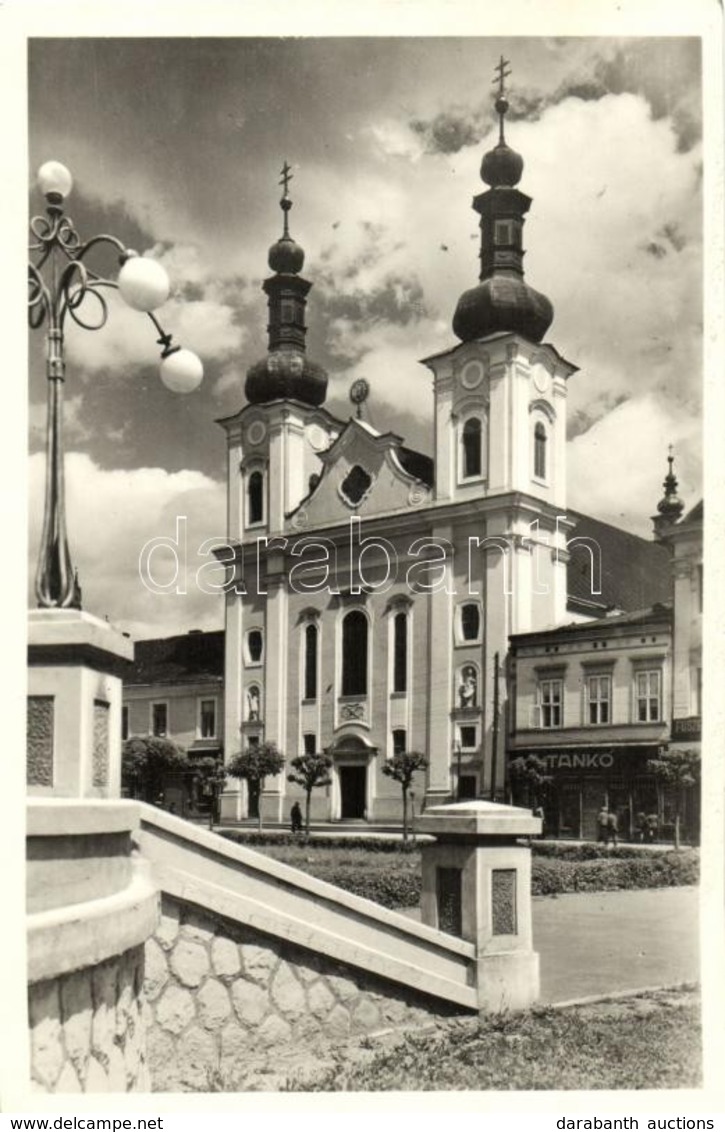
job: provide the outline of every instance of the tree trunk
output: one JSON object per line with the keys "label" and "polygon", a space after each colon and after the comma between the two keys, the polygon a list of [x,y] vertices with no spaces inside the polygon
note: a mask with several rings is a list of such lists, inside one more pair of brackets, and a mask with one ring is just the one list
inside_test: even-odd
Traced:
{"label": "tree trunk", "polygon": [[402,786],[403,806],[403,838],[404,844],[408,839],[408,820],[407,797],[407,786]]}
{"label": "tree trunk", "polygon": [[258,779],[258,800],[257,804],[258,812],[258,832],[262,832],[263,825],[262,824],[262,795],[264,784],[264,779]]}
{"label": "tree trunk", "polygon": [[680,848],[680,811],[679,804],[675,812],[674,833],[674,847],[677,852]]}
{"label": "tree trunk", "polygon": [[312,789],[307,787],[306,792],[305,826],[305,837],[307,841],[309,839],[310,829],[311,792],[312,794]]}

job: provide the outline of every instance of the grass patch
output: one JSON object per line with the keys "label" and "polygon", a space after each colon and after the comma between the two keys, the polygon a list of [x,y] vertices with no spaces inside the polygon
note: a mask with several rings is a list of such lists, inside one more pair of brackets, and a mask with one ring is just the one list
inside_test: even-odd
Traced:
{"label": "grass patch", "polygon": [[[234,832],[230,837],[327,882],[391,908],[416,907],[420,901],[420,850],[395,841],[371,841],[363,844],[352,839],[311,839],[307,844],[286,834],[278,837]],[[699,858],[696,849],[654,853],[627,846],[607,851],[595,845],[562,847],[563,852],[551,853],[548,846],[533,844],[532,891],[534,895],[547,895],[667,887],[698,884]]]}
{"label": "grass patch", "polygon": [[629,1089],[695,1088],[701,1085],[700,1006],[693,991],[662,991],[636,997],[563,1009],[535,1009],[523,1015],[494,1017],[479,1027],[450,1025],[436,1036],[424,1033],[401,1037],[392,1048],[379,1049],[370,1056],[349,1060],[349,1052],[341,1051],[333,1068],[328,1065],[316,1080],[286,1084],[290,1091],[365,1091]]}

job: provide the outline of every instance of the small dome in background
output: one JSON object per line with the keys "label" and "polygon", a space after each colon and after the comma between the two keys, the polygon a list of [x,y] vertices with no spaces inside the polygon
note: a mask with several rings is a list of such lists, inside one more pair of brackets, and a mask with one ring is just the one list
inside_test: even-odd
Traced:
{"label": "small dome in background", "polygon": [[268,261],[270,269],[280,274],[296,274],[301,271],[304,264],[304,249],[288,235],[285,235],[269,248]]}
{"label": "small dome in background", "polygon": [[495,148],[489,151],[484,155],[481,166],[481,179],[491,187],[513,187],[520,181],[524,165],[523,158],[511,148],[504,143],[499,143]]}

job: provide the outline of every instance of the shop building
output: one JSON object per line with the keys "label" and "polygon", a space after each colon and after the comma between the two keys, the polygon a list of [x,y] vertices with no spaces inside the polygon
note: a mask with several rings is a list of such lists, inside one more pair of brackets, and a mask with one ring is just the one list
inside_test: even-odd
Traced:
{"label": "shop building", "polygon": [[617,813],[620,835],[625,838],[637,837],[641,815],[658,815],[658,828],[664,835],[670,815],[667,801],[647,765],[669,741],[672,703],[672,609],[663,602],[643,611],[612,615],[543,632],[513,635],[510,642],[507,762],[533,754],[543,760],[550,780],[542,793],[546,833],[551,836],[590,840],[597,838],[597,814],[604,805]]}

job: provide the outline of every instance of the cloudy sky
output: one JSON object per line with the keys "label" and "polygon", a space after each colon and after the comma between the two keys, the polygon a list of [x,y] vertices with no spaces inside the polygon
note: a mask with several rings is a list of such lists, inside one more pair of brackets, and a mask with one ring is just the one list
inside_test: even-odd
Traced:
{"label": "cloudy sky", "polygon": [[[67,207],[83,236],[109,230],[141,252],[154,252],[167,266],[175,287],[160,319],[205,361],[206,377],[198,393],[175,398],[157,380],[155,338],[146,318],[114,304],[104,331],[69,333],[66,413],[69,532],[87,607],[140,637],[222,625],[222,604],[193,585],[202,541],[225,534],[225,436],[214,420],[242,407],[245,369],[265,352],[267,248],[281,234],[278,175],[285,158],[293,166],[291,230],[306,250],[305,276],[315,284],[308,305],[309,353],[330,371],[329,409],[347,416],[349,384],[359,375],[371,382],[370,418],[428,453],[433,440],[430,376],[418,359],[456,344],[450,322],[459,294],[477,281],[478,229],[470,198],[480,190],[480,157],[495,141],[492,70],[502,52],[512,63],[507,141],[525,157],[521,189],[534,198],[524,231],[527,279],[552,299],[556,316],[546,339],[581,370],[569,381],[569,504],[648,537],[671,442],[675,446],[681,492],[688,506],[701,495],[702,179],[700,53],[695,38],[103,39],[29,40],[29,154],[31,171],[52,157],[70,166],[76,182]],[[176,515],[187,515],[187,593],[154,598],[138,579],[138,553],[150,537],[174,534]],[[42,507],[44,404],[43,335],[35,331],[30,346],[30,543],[34,563]],[[43,207],[35,191],[30,210]]]}

